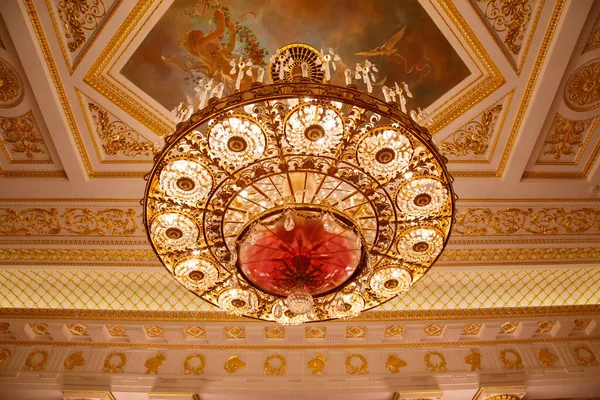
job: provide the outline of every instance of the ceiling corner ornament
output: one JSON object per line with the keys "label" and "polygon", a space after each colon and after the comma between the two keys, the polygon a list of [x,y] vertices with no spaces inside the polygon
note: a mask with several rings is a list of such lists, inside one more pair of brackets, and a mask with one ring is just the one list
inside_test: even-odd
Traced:
{"label": "ceiling corner ornament", "polygon": [[484,156],[489,148],[489,142],[493,135],[496,126],[503,108],[503,103],[500,102],[493,105],[477,116],[468,122],[456,131],[445,138],[440,143],[440,149],[443,154],[449,157]]}
{"label": "ceiling corner ornament", "polygon": [[557,113],[552,124],[548,135],[543,144],[543,148],[536,164],[557,164],[565,162],[564,158],[568,158],[567,162],[570,161],[577,163],[577,156],[584,147],[584,140],[587,135],[586,132],[590,126],[594,118],[583,120],[574,120],[566,118]]}
{"label": "ceiling corner ornament", "polygon": [[231,357],[225,362],[224,366],[224,370],[229,374],[235,374],[238,370],[246,368],[246,364],[241,360],[239,355],[235,355]]}
{"label": "ceiling corner ornament", "polygon": [[94,102],[89,101],[87,105],[93,119],[96,128],[96,132],[102,143],[102,148],[107,157],[125,157],[130,158],[143,157],[150,158],[155,152],[155,147],[153,143],[121,121],[112,116],[108,111]]}
{"label": "ceiling corner ornament", "polygon": [[[200,375],[204,374],[204,370],[206,366],[206,359],[203,355],[195,353],[197,354],[192,354],[186,357],[183,364],[184,370],[185,375]],[[193,361],[195,365],[191,365]]]}
{"label": "ceiling corner ornament", "polygon": [[424,361],[426,368],[427,372],[446,372],[448,371],[447,367],[447,363],[445,357],[442,353],[435,351],[427,352],[424,357]]}
{"label": "ceiling corner ornament", "polygon": [[[346,70],[346,88],[309,78],[324,64],[318,56],[295,62],[293,46],[287,46],[272,57],[272,71],[286,70],[271,85],[255,81],[250,88],[221,99],[223,87],[215,87],[205,107],[193,113],[184,108],[175,111],[181,122],[174,133],[166,138],[164,148],[155,156],[144,196],[144,222],[152,247],[167,270],[192,293],[232,314],[289,324],[353,317],[405,292],[427,272],[446,246],[453,222],[455,198],[444,157],[440,155],[427,130],[418,124],[429,122],[423,109],[405,114],[405,100],[399,106],[395,98],[408,88],[383,89],[386,102],[371,96],[376,66],[367,61],[355,70]],[[366,92],[359,90],[353,80],[366,84]],[[246,71],[247,66],[241,62],[231,67]]]}
{"label": "ceiling corner ornament", "polygon": [[399,373],[401,368],[407,367],[407,363],[403,360],[399,358],[396,354],[391,354],[386,361],[386,369],[392,374],[397,374]]}
{"label": "ceiling corner ornament", "polygon": [[286,371],[286,367],[287,363],[284,357],[278,354],[270,355],[265,359],[264,364],[264,374],[270,376],[280,376],[285,375]]}
{"label": "ceiling corner ornament", "polygon": [[583,50],[582,54],[586,53],[600,47],[600,11],[597,15]]}
{"label": "ceiling corner ornament", "polygon": [[568,107],[576,111],[587,111],[592,110],[600,106],[600,57],[587,62],[574,71],[567,81],[564,91],[565,102]]}
{"label": "ceiling corner ornament", "polygon": [[46,364],[48,360],[49,356],[48,352],[44,350],[36,350],[31,352],[28,356],[25,361],[25,366],[23,367],[23,371],[39,371],[43,369]]}
{"label": "ceiling corner ornament", "polygon": [[9,162],[26,163],[33,163],[43,161],[51,162],[47,155],[39,157],[38,155],[49,154],[43,138],[36,124],[32,111],[29,111],[22,115],[14,117],[0,117],[0,133],[1,141],[0,145],[4,151]]}
{"label": "ceiling corner ornament", "polygon": [[578,346],[574,348],[573,347],[572,352],[575,359],[580,366],[596,366],[600,365],[593,351],[589,347],[583,346]]}
{"label": "ceiling corner ornament", "polygon": [[470,353],[464,359],[466,364],[470,366],[471,371],[475,371],[483,369],[481,365],[483,356],[483,354],[479,351],[475,349],[471,349]]}
{"label": "ceiling corner ornament", "polygon": [[[113,373],[118,374],[123,373],[124,366],[126,365],[127,359],[125,353],[121,352],[115,352],[110,354],[106,357],[104,361],[104,365],[101,372],[108,373]],[[119,359],[113,364],[113,359]]]}
{"label": "ceiling corner ornament", "polygon": [[346,369],[346,374],[351,375],[368,375],[368,361],[363,355],[359,354],[351,354],[346,357],[345,363]]}
{"label": "ceiling corner ornament", "polygon": [[471,3],[478,12],[493,37],[515,70],[520,73],[535,29],[545,0],[471,0]]}
{"label": "ceiling corner ornament", "polygon": [[500,352],[500,358],[504,369],[523,369],[524,365],[520,354],[516,350],[510,349],[505,349]]}
{"label": "ceiling corner ornament", "polygon": [[5,60],[0,57],[0,108],[11,108],[17,106],[22,100],[24,96],[24,87],[23,82],[14,67]]}
{"label": "ceiling corner ornament", "polygon": [[63,24],[62,25],[65,31],[65,36],[67,39],[68,47],[71,52],[75,52],[84,44],[87,39],[85,31],[93,31],[98,25],[99,21],[106,13],[105,5],[102,0],[61,0],[57,6],[59,16]]}
{"label": "ceiling corner ornament", "polygon": [[147,370],[146,370],[145,374],[158,374],[158,371],[161,367],[163,362],[166,358],[164,354],[157,352],[155,356],[145,361],[144,366]]}
{"label": "ceiling corner ornament", "polygon": [[554,367],[554,363],[559,360],[558,356],[557,356],[549,351],[549,349],[545,348],[539,351],[538,358],[539,360],[545,367],[550,368]]}
{"label": "ceiling corner ornament", "polygon": [[4,348],[0,350],[0,365],[1,365],[8,360],[8,359],[11,355],[11,353],[9,349]]}
{"label": "ceiling corner ornament", "polygon": [[320,354],[316,354],[314,359],[309,360],[307,364],[308,369],[310,369],[312,373],[312,375],[320,375],[324,374],[323,370],[324,370],[327,359],[324,355]]}
{"label": "ceiling corner ornament", "polygon": [[84,366],[86,365],[86,361],[83,356],[83,352],[75,352],[67,357],[64,362],[63,365],[65,370],[69,371],[74,369],[75,367]]}

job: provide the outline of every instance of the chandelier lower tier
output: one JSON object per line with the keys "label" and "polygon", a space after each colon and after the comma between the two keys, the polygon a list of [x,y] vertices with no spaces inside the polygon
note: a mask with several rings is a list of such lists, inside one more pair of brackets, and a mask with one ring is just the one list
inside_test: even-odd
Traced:
{"label": "chandelier lower tier", "polygon": [[390,102],[385,102],[360,91],[354,86],[343,87],[299,78],[268,85],[256,82],[248,89],[221,99],[212,99],[167,137],[148,179],[144,201],[144,220],[153,248],[168,271],[191,292],[230,313],[287,324],[351,317],[405,292],[426,273],[446,245],[454,217],[454,196],[444,158],[440,156],[428,132]]}

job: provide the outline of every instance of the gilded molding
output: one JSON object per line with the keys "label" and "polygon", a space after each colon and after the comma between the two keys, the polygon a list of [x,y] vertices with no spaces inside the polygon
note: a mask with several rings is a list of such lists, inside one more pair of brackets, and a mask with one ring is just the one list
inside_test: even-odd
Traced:
{"label": "gilded molding", "polygon": [[525,234],[556,235],[598,234],[600,230],[600,210],[596,208],[588,208],[568,209],[556,207],[545,207],[540,209],[528,208],[515,208],[496,209],[483,207],[465,209],[457,214],[453,233],[466,236],[505,235],[521,235]]}
{"label": "gilded molding", "polygon": [[467,44],[468,48],[473,52],[486,73],[483,78],[479,83],[456,100],[451,99],[442,104],[438,109],[432,111],[432,115],[435,116],[433,125],[429,129],[432,134],[434,134],[477,104],[501,87],[506,81],[500,70],[495,64],[493,60],[461,14],[452,0],[437,0],[438,6],[443,10],[445,17],[451,21],[453,26],[460,34],[459,42]]}
{"label": "gilded molding", "polygon": [[0,108],[11,108],[20,104],[24,96],[24,87],[23,82],[15,68],[4,59],[0,58]]}
{"label": "gilded molding", "polygon": [[75,52],[86,42],[87,38],[85,31],[94,31],[98,26],[100,20],[106,15],[106,9],[102,0],[61,0],[57,6],[59,17],[63,23],[62,25],[67,31],[65,34],[68,43],[68,47],[71,52]]}
{"label": "gilded molding", "polygon": [[53,163],[49,157],[47,147],[35,121],[32,111],[29,111],[24,114],[14,117],[0,117],[0,145],[9,163],[24,163],[28,164],[49,163]]}
{"label": "gilded molding", "polygon": [[[557,113],[555,117],[549,132],[543,144],[543,147],[537,160],[535,165],[575,165],[579,162],[582,152],[585,148],[594,129],[589,129],[592,124],[593,118],[582,120],[574,120],[566,118]],[[566,156],[571,156],[568,161],[560,160]],[[548,155],[552,157],[546,157]]]}
{"label": "gilded molding", "polygon": [[134,208],[125,209],[109,208],[101,210],[85,208],[68,208],[61,211],[54,208],[32,208],[22,209],[0,208],[0,235],[12,236],[19,235],[73,235],[96,236],[131,236],[141,230],[137,222],[138,214]]}
{"label": "gilded molding", "polygon": [[600,11],[596,17],[593,25],[587,40],[584,48],[582,54],[586,53],[600,47]]}
{"label": "gilded molding", "polygon": [[564,91],[564,99],[567,106],[573,110],[578,111],[587,111],[592,110],[600,106],[600,58],[595,58],[578,67],[572,74],[567,81]]}
{"label": "gilded molding", "polygon": [[246,337],[246,331],[245,327],[233,326],[231,327],[225,327],[225,332],[226,338],[235,339],[245,339]]}
{"label": "gilded molding", "polygon": [[11,355],[11,353],[9,349],[3,348],[0,352],[0,365],[2,365]]}
{"label": "gilded molding", "polygon": [[352,326],[347,326],[346,328],[346,332],[345,337],[348,338],[364,338],[366,333],[367,327],[365,326],[360,326],[354,325]]}

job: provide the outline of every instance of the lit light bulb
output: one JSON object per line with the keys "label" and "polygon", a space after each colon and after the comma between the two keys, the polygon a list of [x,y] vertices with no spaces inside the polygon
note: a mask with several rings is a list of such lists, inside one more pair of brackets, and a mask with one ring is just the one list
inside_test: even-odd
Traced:
{"label": "lit light bulb", "polygon": [[273,313],[274,317],[278,319],[282,317],[283,313],[283,308],[281,304],[282,303],[278,301],[273,308]]}
{"label": "lit light bulb", "polygon": [[312,295],[305,289],[303,285],[300,285],[291,291],[287,298],[287,305],[290,311],[297,315],[303,315],[309,313],[312,309],[314,304],[314,300]]}
{"label": "lit light bulb", "polygon": [[285,216],[284,223],[284,229],[289,232],[293,230],[295,226],[295,223],[291,211],[287,211]]}

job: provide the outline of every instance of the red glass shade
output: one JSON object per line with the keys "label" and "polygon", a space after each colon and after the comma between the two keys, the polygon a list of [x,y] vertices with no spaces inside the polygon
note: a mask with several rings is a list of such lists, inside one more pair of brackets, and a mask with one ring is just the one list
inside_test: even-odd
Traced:
{"label": "red glass shade", "polygon": [[287,296],[292,289],[298,285],[303,285],[314,297],[326,293],[342,285],[357,271],[361,258],[361,249],[355,233],[334,222],[332,232],[325,231],[323,222],[316,213],[306,218],[299,214],[293,213],[294,227],[290,232],[284,228],[284,218],[269,226],[258,225],[253,228],[257,231],[248,235],[238,248],[238,264],[243,275],[252,283],[265,291],[278,296]]}

